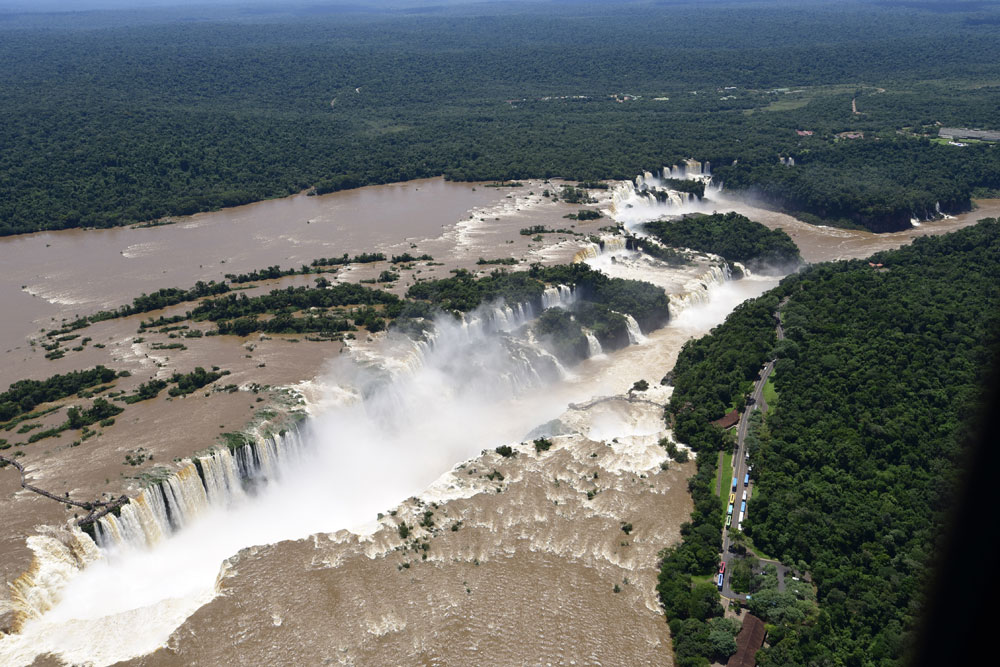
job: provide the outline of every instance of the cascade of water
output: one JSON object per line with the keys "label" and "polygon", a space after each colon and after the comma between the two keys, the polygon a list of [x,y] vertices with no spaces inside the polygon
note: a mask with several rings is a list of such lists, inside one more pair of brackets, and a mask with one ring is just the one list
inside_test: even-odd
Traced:
{"label": "cascade of water", "polygon": [[643,209],[650,208],[649,216],[654,217],[659,214],[658,209],[681,207],[693,200],[692,194],[679,192],[663,187],[663,179],[694,180],[700,181],[708,185],[713,181],[708,163],[702,163],[695,160],[687,160],[680,165],[665,166],[655,174],[648,172],[635,176],[634,181],[621,181],[611,189],[611,204],[608,211],[615,217],[621,217],[626,210],[636,208]]}
{"label": "cascade of water", "polygon": [[58,602],[59,594],[63,587],[86,566],[101,559],[102,555],[95,543],[74,526],[70,531],[46,529],[45,533],[28,537],[26,542],[33,555],[31,567],[8,585],[11,596],[8,609],[15,614],[14,630],[18,631],[25,620],[42,616]]}
{"label": "cascade of water", "polygon": [[647,339],[642,333],[637,321],[629,314],[624,314],[629,338],[631,344],[638,344],[643,342]]}
{"label": "cascade of water", "polygon": [[710,298],[710,287],[721,285],[732,278],[728,265],[724,264],[720,266],[712,266],[704,273],[686,283],[682,292],[669,294],[669,310],[672,319],[677,317],[682,311],[694,305],[707,303]]}
{"label": "cascade of water", "polygon": [[621,251],[626,249],[626,242],[625,238],[618,236],[611,237],[602,237],[603,251],[606,253]]}
{"label": "cascade of water", "polygon": [[605,236],[601,238],[599,243],[587,243],[578,251],[574,254],[573,261],[575,263],[585,262],[591,259],[595,259],[601,255],[610,254],[627,250],[626,239],[620,236]]}
{"label": "cascade of water", "polygon": [[543,310],[554,307],[560,307],[564,308],[570,305],[574,302],[574,297],[572,288],[562,284],[553,287],[551,286],[544,289],[542,296],[542,304]]}
{"label": "cascade of water", "polygon": [[221,449],[208,456],[198,458],[203,473],[208,502],[214,504],[223,504],[235,499],[240,499],[243,495],[242,485],[238,476],[239,469],[228,449]]}
{"label": "cascade of water", "polygon": [[559,290],[555,287],[545,287],[542,296],[542,304],[543,310],[546,310],[557,305],[559,300]]}
{"label": "cascade of water", "polygon": [[[523,326],[535,316],[531,303],[523,303],[514,308],[502,304],[481,307],[457,321],[441,316],[416,340],[403,336],[381,338],[375,352],[360,344],[354,348],[354,358],[362,362],[358,365],[373,371],[359,381],[364,385],[360,392],[365,397],[380,394],[385,402],[405,403],[406,380],[427,365],[455,364],[460,357],[464,372],[459,375],[469,378],[470,388],[482,394],[510,395],[545,382],[567,376],[567,372],[553,355],[535,340],[531,328]],[[543,308],[569,306],[577,299],[572,288],[564,283],[545,288],[541,299]],[[455,391],[463,391],[462,387],[454,386]],[[405,356],[406,363],[399,362]]]}
{"label": "cascade of water", "polygon": [[298,429],[293,429],[277,436],[262,438],[238,448],[234,454],[227,448],[220,448],[186,462],[174,473],[159,483],[148,487],[121,508],[119,515],[109,514],[96,522],[94,535],[98,544],[103,548],[152,547],[173,532],[182,528],[211,506],[223,506],[244,498],[245,489],[278,476],[281,459],[297,453],[302,448]]}
{"label": "cascade of water", "polygon": [[574,263],[582,262],[588,259],[593,259],[599,256],[601,252],[600,245],[593,243],[586,243],[574,256]]}
{"label": "cascade of water", "polygon": [[594,334],[587,331],[586,336],[588,343],[588,357],[591,358],[599,356],[603,354],[603,350],[601,344]]}

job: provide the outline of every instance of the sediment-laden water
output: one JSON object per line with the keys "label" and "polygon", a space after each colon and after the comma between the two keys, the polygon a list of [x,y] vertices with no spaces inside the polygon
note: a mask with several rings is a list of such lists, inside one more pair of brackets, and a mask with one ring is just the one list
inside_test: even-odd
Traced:
{"label": "sediment-laden water", "polygon": [[[531,430],[558,417],[568,405],[622,392],[640,378],[656,385],[684,341],[718,321],[741,299],[761,293],[775,281],[730,283],[708,262],[701,269],[685,268],[683,274],[702,272],[702,282],[670,277],[704,295],[678,304],[668,327],[644,334],[633,319],[628,326],[633,346],[609,354],[596,350],[592,358],[569,370],[520,330],[533,314],[524,304],[492,304],[458,321],[440,318],[430,339],[416,342],[393,335],[360,345],[332,362],[319,381],[328,407],[302,428],[231,454],[227,449],[206,454],[183,464],[170,479],[141,493],[119,516],[103,518],[96,533],[104,552],[50,599],[61,600],[49,609],[33,609],[20,634],[0,640],[0,655],[26,657],[47,649],[74,661],[110,662],[146,653],[161,645],[184,619],[213,597],[220,563],[242,548],[344,529],[370,531],[376,515],[426,488],[444,470],[484,449],[522,441]],[[575,300],[571,288],[556,285],[542,295],[545,307],[570,307]],[[633,253],[620,251],[616,265],[629,271]],[[674,275],[677,271],[662,265],[644,270]],[[249,491],[245,480],[267,479]]]}
{"label": "sediment-laden water", "polygon": [[[535,244],[517,233],[518,227],[560,221],[566,207],[541,198],[538,183],[500,193],[430,181],[383,193],[390,199],[410,202],[425,187],[442,207],[442,223],[462,219],[435,238],[429,217],[425,228],[410,230],[454,267],[486,251],[500,257],[509,252],[546,262],[584,260],[612,276],[646,280],[663,288],[670,298],[671,323],[647,333],[628,317],[630,347],[608,353],[592,335],[588,337],[589,360],[567,369],[523,330],[537,314],[528,304],[493,304],[458,321],[440,321],[433,336],[419,342],[392,336],[355,343],[349,353],[332,360],[300,392],[308,399],[310,418],[300,429],[261,436],[252,448],[206,452],[177,465],[172,476],[138,495],[119,517],[105,517],[95,533],[100,550],[85,535],[38,535],[30,541],[36,564],[18,583],[14,600],[24,621],[20,633],[0,639],[0,658],[17,665],[47,651],[73,662],[107,664],[145,654],[164,644],[175,629],[217,596],[220,572],[234,576],[222,563],[241,550],[348,529],[386,543],[386,550],[367,553],[369,559],[390,554],[394,528],[375,518],[404,501],[424,493],[429,502],[462,501],[470,517],[504,505],[501,495],[485,503],[487,487],[464,491],[440,474],[498,445],[522,442],[528,435],[551,433],[570,458],[595,454],[598,461],[586,474],[616,475],[616,484],[626,484],[625,475],[654,475],[662,456],[648,441],[664,435],[638,418],[597,408],[600,397],[622,395],[639,379],[654,385],[650,414],[659,414],[668,395],[657,389],[684,342],[709,330],[739,303],[774,287],[778,278],[753,276],[734,282],[718,258],[705,257],[678,269],[626,250],[622,238],[603,233],[599,244],[563,234]],[[708,166],[692,163],[613,188],[597,206],[632,228],[642,221],[687,210],[736,210],[791,233],[808,261],[857,256],[967,224],[1000,206],[988,201],[978,215],[927,223],[907,232],[883,236],[813,227],[734,199],[710,187],[706,200],[648,195],[664,178],[711,177]],[[206,228],[227,237],[227,224],[265,225],[266,213],[243,220],[235,209],[149,230],[111,230],[127,242],[118,261],[156,258],[165,250],[135,239],[144,234],[176,235],[177,242],[195,242],[183,235]],[[31,292],[51,307],[91,303],[104,288],[73,277],[72,263],[64,276],[35,275],[38,285],[79,284],[90,296],[26,287],[17,298]],[[521,494],[521,503],[538,498],[541,476],[555,474],[550,466],[520,469],[515,461],[503,461],[513,480],[537,477]],[[288,265],[334,252],[328,235],[325,241],[281,237],[297,249]],[[2,256],[42,254],[44,238],[62,239],[57,235],[37,235],[0,245]],[[554,284],[542,297],[542,307],[572,307],[576,296],[569,287]],[[240,271],[278,262],[266,245],[240,255]],[[282,207],[321,206],[322,197],[252,205],[284,216]],[[500,534],[527,536],[538,532],[526,515],[506,523]],[[390,218],[379,218],[387,225],[378,234],[351,242],[389,244],[395,232]],[[545,521],[586,520],[595,506],[579,505],[577,512],[557,513]],[[634,602],[655,616],[650,580]],[[612,527],[618,518],[610,505],[597,513]],[[588,552],[564,535],[567,554]],[[592,406],[585,420],[567,406]],[[127,292],[109,288],[109,299],[120,303]],[[212,268],[202,278],[229,271],[229,264]],[[481,552],[495,558],[502,540]],[[666,539],[673,529],[661,525],[657,539]],[[307,229],[324,221],[318,208]],[[211,216],[230,215],[214,229]],[[620,568],[620,555],[601,557]],[[620,507],[640,507],[637,495]],[[586,449],[599,441],[608,449]],[[599,550],[611,555],[612,541]],[[180,262],[190,271],[190,256]]]}

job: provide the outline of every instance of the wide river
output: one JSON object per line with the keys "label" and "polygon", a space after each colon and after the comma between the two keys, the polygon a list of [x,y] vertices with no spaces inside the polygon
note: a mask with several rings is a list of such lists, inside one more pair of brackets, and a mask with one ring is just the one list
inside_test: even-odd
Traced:
{"label": "wide river", "polygon": [[[756,277],[735,283],[708,280],[705,265],[675,269],[651,267],[633,257],[610,260],[605,255],[592,262],[613,275],[651,280],[685,303],[669,325],[622,351],[588,360],[559,379],[481,401],[454,388],[470,381],[444,349],[439,364],[428,362],[406,380],[409,389],[398,409],[406,429],[388,429],[354,406],[331,410],[317,421],[311,435],[323,453],[294,478],[239,506],[214,511],[194,530],[184,530],[150,552],[124,554],[114,567],[92,567],[73,579],[60,604],[25,626],[23,633],[0,640],[0,655],[17,662],[48,650],[74,661],[108,664],[154,650],[189,615],[212,598],[220,562],[240,548],[366,524],[373,515],[426,488],[437,476],[483,449],[524,438],[531,428],[559,416],[569,403],[626,391],[639,378],[657,386],[685,341],[707,332],[743,300],[757,296],[776,284],[779,277]],[[420,245],[452,265],[474,264],[477,255],[511,256],[511,248],[532,259],[566,260],[587,242],[583,237],[550,237],[534,248],[517,228],[541,224],[554,228],[569,226],[563,216],[579,208],[551,202],[537,194],[545,184],[535,182],[510,190],[432,179],[312,197],[302,195],[183,218],[170,225],[149,228],[43,233],[0,240],[0,263],[6,279],[0,287],[0,305],[17,316],[0,321],[0,341],[7,350],[24,344],[26,336],[60,318],[126,303],[140,292],[212,279],[269,265],[297,266],[319,257]],[[976,212],[889,235],[815,227],[714,192],[714,198],[698,207],[703,210],[737,210],[772,227],[783,227],[793,236],[807,262],[859,257],[910,242],[915,236],[947,232],[1000,213],[1000,200],[983,201]],[[336,393],[346,376],[316,359],[317,383]],[[509,370],[510,359],[497,358],[498,370]],[[646,211],[649,216],[677,211]],[[632,221],[644,213],[631,209]]]}

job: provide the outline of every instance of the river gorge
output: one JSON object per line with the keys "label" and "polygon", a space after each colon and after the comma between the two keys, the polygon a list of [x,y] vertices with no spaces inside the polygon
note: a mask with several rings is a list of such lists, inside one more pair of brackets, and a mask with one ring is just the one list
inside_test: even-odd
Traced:
{"label": "river gorge", "polygon": [[[924,235],[948,232],[1000,212],[1000,200],[982,201],[978,211],[886,235],[809,225],[709,188],[701,202],[685,196],[650,202],[629,182],[594,191],[597,202],[580,206],[551,200],[561,183],[534,181],[502,188],[433,179],[313,197],[303,195],[193,216],[146,228],[45,233],[0,240],[0,256],[8,279],[0,297],[12,317],[2,327],[2,384],[103,364],[131,372],[119,388],[200,365],[224,367],[235,390],[138,403],[95,439],[74,447],[66,436],[25,446],[23,460],[37,485],[78,498],[125,493],[133,499],[119,515],[101,518],[90,540],[58,504],[19,489],[12,470],[0,474],[0,502],[7,527],[0,546],[10,597],[0,606],[9,634],[0,638],[0,659],[26,665],[42,655],[82,664],[216,664],[252,655],[262,661],[339,664],[508,662],[528,654],[553,663],[671,663],[669,636],[655,594],[657,551],[675,542],[692,506],[685,483],[694,465],[669,460],[660,440],[672,437],[661,417],[672,388],[661,383],[684,343],[709,331],[739,304],[776,286],[781,275],[748,275],[737,281],[718,257],[695,254],[679,268],[629,250],[608,224],[639,231],[639,223],[668,213],[733,210],[790,234],[808,263],[868,256]],[[452,269],[490,271],[479,259],[506,258],[523,267],[583,261],[610,276],[650,281],[670,297],[669,323],[649,332],[629,322],[629,346],[609,351],[588,339],[588,358],[571,367],[560,363],[533,336],[531,303],[491,303],[459,320],[439,318],[423,340],[391,332],[338,342],[301,340],[289,335],[184,339],[186,347],[163,350],[167,335],[135,334],[142,315],[96,323],[84,330],[96,345],[48,361],[32,340],[64,319],[124,304],[140,292],[210,280],[275,264],[293,268],[319,257],[370,252],[428,254],[390,288],[399,294],[419,279],[446,277]],[[333,282],[372,280],[387,266],[383,263],[345,265]],[[554,284],[542,297],[541,308],[572,306],[574,290]],[[311,276],[293,276],[256,284],[248,293],[311,282]],[[120,461],[140,448],[150,453],[149,477]],[[213,446],[220,432],[245,431],[249,443],[232,448]],[[564,219],[582,208],[603,211],[605,218],[587,222]],[[690,164],[660,171],[667,178],[708,169]],[[547,451],[532,444],[540,437],[552,442]],[[629,391],[640,379],[649,383],[646,391]],[[560,231],[524,235],[537,226]]]}

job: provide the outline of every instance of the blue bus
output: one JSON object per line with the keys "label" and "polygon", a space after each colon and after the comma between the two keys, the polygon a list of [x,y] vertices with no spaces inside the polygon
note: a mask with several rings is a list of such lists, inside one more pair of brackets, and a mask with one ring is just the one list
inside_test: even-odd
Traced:
{"label": "blue bus", "polygon": [[730,503],[728,506],[727,515],[732,515],[733,513],[734,508],[734,504]]}
{"label": "blue bus", "polygon": [[[749,483],[749,475],[750,474],[746,473],[744,479],[744,486],[748,485]],[[734,481],[734,486],[735,484],[735,479]]]}
{"label": "blue bus", "polygon": [[732,490],[735,491],[737,487],[738,480],[736,476],[732,480]]}
{"label": "blue bus", "polygon": [[719,590],[722,590],[723,586],[724,576],[724,574],[719,573],[717,579],[717,586]]}
{"label": "blue bus", "polygon": [[741,513],[745,513],[746,511],[746,501],[742,501],[741,505],[741,509],[740,511]]}

